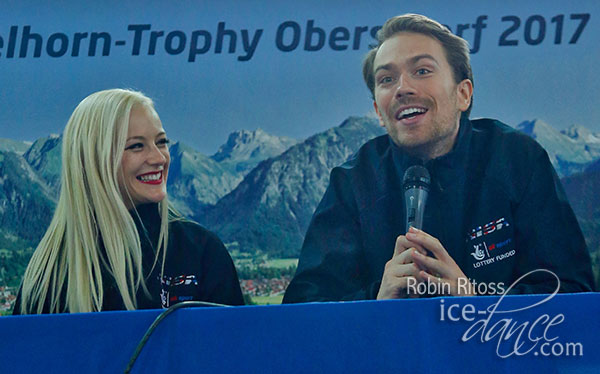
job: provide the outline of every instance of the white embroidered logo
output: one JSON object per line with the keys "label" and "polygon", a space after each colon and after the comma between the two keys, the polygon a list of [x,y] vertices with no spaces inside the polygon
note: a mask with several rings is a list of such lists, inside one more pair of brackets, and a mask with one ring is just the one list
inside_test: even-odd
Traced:
{"label": "white embroidered logo", "polygon": [[475,251],[470,254],[478,261],[483,260],[485,257],[485,253],[482,247],[485,246],[485,242],[484,242],[477,244],[473,245]]}

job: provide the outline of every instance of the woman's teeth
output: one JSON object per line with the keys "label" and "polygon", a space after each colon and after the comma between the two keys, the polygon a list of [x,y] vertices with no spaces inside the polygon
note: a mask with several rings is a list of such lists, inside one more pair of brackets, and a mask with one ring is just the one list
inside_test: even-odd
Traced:
{"label": "woman's teeth", "polygon": [[143,182],[151,181],[155,181],[159,180],[161,176],[161,172],[157,172],[159,173],[151,174],[147,174],[140,176],[139,176],[136,178]]}

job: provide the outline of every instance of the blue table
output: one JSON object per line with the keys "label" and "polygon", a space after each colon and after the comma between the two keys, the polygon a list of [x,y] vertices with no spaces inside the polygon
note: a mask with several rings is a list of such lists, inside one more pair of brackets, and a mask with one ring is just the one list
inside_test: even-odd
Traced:
{"label": "blue table", "polygon": [[[535,372],[540,373],[567,372],[600,373],[600,293],[585,294],[490,297],[445,298],[287,305],[181,309],[168,316],[152,335],[133,368],[132,373],[171,373],[188,372],[227,373],[306,373],[477,372]],[[84,314],[1,317],[0,373],[118,373],[123,371],[145,331],[161,310],[128,312],[109,312]]]}

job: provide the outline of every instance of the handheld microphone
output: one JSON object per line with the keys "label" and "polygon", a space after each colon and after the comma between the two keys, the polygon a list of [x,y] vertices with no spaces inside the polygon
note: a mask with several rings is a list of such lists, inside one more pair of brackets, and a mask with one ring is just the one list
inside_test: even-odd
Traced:
{"label": "handheld microphone", "polygon": [[428,171],[424,166],[415,165],[408,168],[405,173],[403,179],[403,184],[406,212],[406,233],[411,226],[422,230],[424,212],[430,184],[430,175]]}

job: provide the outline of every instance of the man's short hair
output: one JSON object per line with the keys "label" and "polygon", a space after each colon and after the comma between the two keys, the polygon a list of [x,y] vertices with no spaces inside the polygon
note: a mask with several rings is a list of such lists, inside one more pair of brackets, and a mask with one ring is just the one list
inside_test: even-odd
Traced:
{"label": "man's short hair", "polygon": [[[457,84],[465,79],[470,79],[473,83],[473,76],[470,62],[469,47],[467,41],[453,34],[449,29],[438,22],[422,15],[414,14],[405,14],[388,19],[377,34],[378,45],[368,52],[363,62],[363,77],[371,93],[373,100],[375,100],[375,94],[374,61],[376,54],[380,47],[384,42],[400,32],[409,32],[422,34],[433,38],[439,41],[444,49],[447,60],[453,72],[453,76]],[[464,114],[468,117],[472,107],[473,99],[471,99],[470,105]]]}

